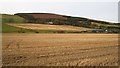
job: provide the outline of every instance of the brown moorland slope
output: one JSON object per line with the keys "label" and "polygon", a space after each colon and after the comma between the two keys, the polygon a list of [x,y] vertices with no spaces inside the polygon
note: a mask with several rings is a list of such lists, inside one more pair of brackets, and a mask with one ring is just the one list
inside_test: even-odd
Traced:
{"label": "brown moorland slope", "polygon": [[38,19],[38,18],[42,18],[43,20],[43,18],[48,19],[66,19],[68,18],[64,17],[64,15],[55,14],[49,13],[19,13],[14,15],[18,15],[24,17],[24,15],[32,17]]}
{"label": "brown moorland slope", "polygon": [[39,14],[29,14],[35,18],[51,18],[64,19],[68,19],[62,16],[63,15],[53,14],[46,14],[43,13]]}

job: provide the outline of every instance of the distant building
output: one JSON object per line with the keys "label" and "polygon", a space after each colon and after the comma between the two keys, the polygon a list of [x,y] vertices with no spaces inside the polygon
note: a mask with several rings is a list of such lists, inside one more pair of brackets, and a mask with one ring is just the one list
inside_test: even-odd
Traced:
{"label": "distant building", "polygon": [[48,22],[46,23],[52,25],[54,23],[52,22]]}

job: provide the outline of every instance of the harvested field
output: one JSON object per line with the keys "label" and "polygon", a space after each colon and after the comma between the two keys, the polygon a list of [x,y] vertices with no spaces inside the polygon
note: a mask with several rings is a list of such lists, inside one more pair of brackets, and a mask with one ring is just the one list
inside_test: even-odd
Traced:
{"label": "harvested field", "polygon": [[116,34],[28,34],[10,33],[4,33],[3,36],[3,46],[2,44],[3,52],[3,59],[2,57],[3,66],[117,66],[118,64],[118,35]]}
{"label": "harvested field", "polygon": [[89,28],[79,27],[72,26],[64,25],[55,25],[41,24],[7,24],[9,25],[17,27],[29,29],[38,30],[67,30],[78,31],[91,30]]}

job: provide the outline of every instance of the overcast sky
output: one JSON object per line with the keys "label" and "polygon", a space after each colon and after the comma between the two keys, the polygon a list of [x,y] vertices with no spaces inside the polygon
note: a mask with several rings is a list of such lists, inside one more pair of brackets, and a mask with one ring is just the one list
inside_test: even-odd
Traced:
{"label": "overcast sky", "polygon": [[11,14],[19,13],[24,12],[28,12],[33,13],[31,12],[44,13],[53,13],[67,15],[82,17],[90,18],[93,19],[106,21],[113,22],[118,22],[118,0],[99,0],[101,1],[97,0],[18,0],[20,1],[16,0],[0,0],[0,13]]}

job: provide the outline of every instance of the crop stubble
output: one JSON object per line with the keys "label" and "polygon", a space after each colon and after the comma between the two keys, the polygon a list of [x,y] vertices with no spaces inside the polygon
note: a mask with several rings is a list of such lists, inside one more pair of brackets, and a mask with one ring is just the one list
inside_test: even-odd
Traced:
{"label": "crop stubble", "polygon": [[64,25],[55,25],[41,24],[7,24],[9,25],[21,28],[29,29],[38,30],[65,30],[78,31],[91,30],[89,28],[79,27],[72,26]]}
{"label": "crop stubble", "polygon": [[117,66],[118,64],[118,35],[116,34],[28,34],[10,33],[4,33],[3,36],[3,46],[2,44],[3,52],[3,59],[2,57],[3,66]]}

